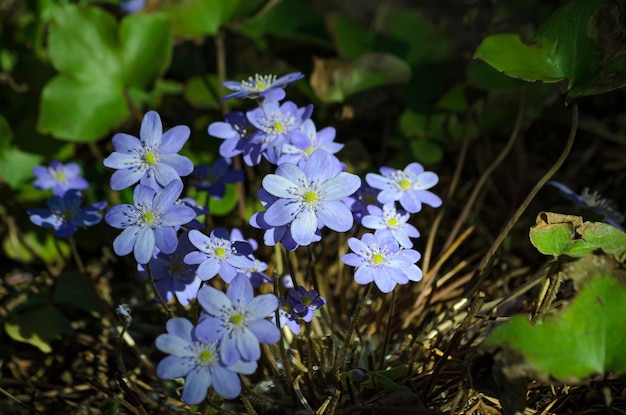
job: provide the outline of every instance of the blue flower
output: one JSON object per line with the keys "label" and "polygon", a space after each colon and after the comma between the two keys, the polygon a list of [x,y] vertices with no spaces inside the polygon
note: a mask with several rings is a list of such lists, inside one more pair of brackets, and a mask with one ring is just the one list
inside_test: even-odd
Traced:
{"label": "blue flower", "polygon": [[246,97],[254,99],[258,97],[262,97],[278,101],[282,100],[285,96],[285,91],[281,88],[289,83],[300,79],[304,77],[303,73],[295,72],[283,76],[277,79],[275,75],[256,75],[240,82],[230,81],[224,82],[223,85],[234,92],[223,97],[221,102],[233,98],[241,98]]}
{"label": "blue flower", "polygon": [[397,284],[406,284],[410,281],[419,281],[422,277],[422,272],[415,264],[421,257],[418,251],[410,249],[401,249],[395,240],[391,239],[381,240],[374,235],[366,232],[360,240],[354,237],[349,239],[348,243],[353,252],[343,255],[340,259],[347,265],[356,267],[354,278],[357,283],[364,285],[374,281],[377,287],[384,293],[391,292]]}
{"label": "blue flower", "polygon": [[611,208],[609,200],[602,198],[598,191],[591,192],[589,188],[585,187],[580,195],[576,193],[571,189],[562,183],[555,181],[548,181],[547,184],[557,188],[561,194],[574,203],[574,209],[577,211],[588,211],[600,216],[603,221],[623,231],[621,224],[624,220],[624,216]]}
{"label": "blue flower", "polygon": [[133,197],[134,205],[125,204],[114,206],[105,215],[106,223],[115,228],[124,229],[122,233],[115,238],[113,245],[114,251],[117,255],[122,256],[134,251],[134,257],[139,264],[147,264],[152,257],[155,246],[165,254],[171,254],[176,250],[178,243],[175,227],[190,222],[197,215],[191,207],[175,203],[183,190],[183,183],[179,180],[173,180],[165,188],[158,192],[149,187],[141,185],[135,187]]}
{"label": "blue flower", "polygon": [[371,205],[382,207],[382,204],[378,203],[377,196],[380,191],[372,187],[363,180],[361,187],[353,194],[344,199],[344,203],[349,207],[353,214],[355,222],[360,224],[363,217],[369,214],[368,210],[368,206]]}
{"label": "blue flower", "polygon": [[310,322],[314,316],[314,312],[322,307],[327,301],[315,290],[308,290],[302,286],[298,286],[296,290],[290,289],[288,292],[289,300],[293,308],[293,311],[306,322]]}
{"label": "blue flower", "polygon": [[81,177],[81,169],[79,165],[75,163],[64,164],[58,161],[52,161],[49,166],[35,166],[32,171],[36,178],[33,184],[36,189],[52,189],[54,196],[63,196],[66,191],[70,189],[75,189],[80,190],[88,188],[88,183],[85,179]]}
{"label": "blue flower", "polygon": [[[194,250],[193,245],[188,241],[187,232],[182,232],[178,238],[178,245],[175,251],[169,255],[159,251],[150,261],[151,272],[156,284],[158,290],[160,294],[165,301],[169,301],[175,296],[180,304],[185,306],[195,299],[202,281],[196,276],[197,265],[192,265],[184,263],[183,259],[186,254]],[[140,264],[138,268],[141,274],[147,276],[147,268]]]}
{"label": "blue flower", "polygon": [[299,108],[292,102],[286,102],[281,105],[276,101],[266,99],[260,108],[256,108],[247,112],[246,115],[250,123],[257,129],[250,138],[250,142],[251,150],[248,155],[257,157],[250,160],[253,164],[259,164],[262,155],[271,163],[276,164],[282,153],[284,143],[290,143],[299,136],[304,136],[304,133],[298,130],[301,124],[310,117],[313,109],[312,105],[303,108]]}
{"label": "blue flower", "polygon": [[[290,228],[290,224],[278,226],[269,225],[264,219],[265,211],[253,213],[250,219],[250,225],[258,229],[264,229],[264,244],[268,246],[273,246],[277,243],[281,243],[287,250],[294,251],[299,245],[292,239]],[[261,203],[264,207],[266,209],[279,199],[262,188],[258,190],[257,195]],[[311,242],[316,242],[322,239],[318,228]]]}
{"label": "blue flower", "polygon": [[432,172],[425,172],[423,166],[416,162],[412,162],[403,170],[399,170],[389,167],[380,167],[382,175],[371,173],[366,174],[366,182],[374,188],[381,190],[378,196],[378,202],[385,204],[395,201],[399,201],[402,207],[410,213],[414,213],[419,212],[422,208],[422,203],[429,205],[435,208],[441,206],[442,202],[440,198],[431,192],[427,190],[437,184],[438,180],[438,176]]}
{"label": "blue flower", "polygon": [[120,4],[120,9],[123,13],[127,14],[131,14],[136,13],[142,10],[145,6],[146,0],[123,0]]}
{"label": "blue flower", "polygon": [[220,155],[225,158],[231,158],[241,154],[248,149],[248,145],[252,127],[245,115],[241,112],[232,112],[225,115],[225,122],[219,121],[211,123],[208,127],[208,134],[214,137],[225,140],[220,146]]}
{"label": "blue flower", "polygon": [[193,170],[193,163],[187,157],[177,154],[189,138],[190,130],[187,126],[178,125],[163,133],[161,120],[159,114],[154,111],[149,111],[145,116],[142,122],[140,132],[140,139],[130,135],[122,133],[115,134],[112,140],[115,151],[104,160],[104,166],[118,170],[111,176],[110,185],[113,190],[122,190],[138,182],[143,185],[159,190],[172,181],[179,180],[181,176],[188,176]]}
{"label": "blue flower", "polygon": [[280,340],[280,331],[268,318],[277,309],[278,299],[272,294],[265,294],[254,296],[252,284],[245,275],[240,274],[233,279],[227,290],[226,294],[210,286],[203,286],[198,293],[198,300],[206,314],[197,325],[196,333],[199,338],[209,342],[221,339],[221,360],[228,365],[233,364],[240,360],[247,362],[257,361],[260,357],[260,348],[259,343],[274,344]]}
{"label": "blue flower", "polygon": [[[295,164],[302,167],[314,151],[320,149],[332,154],[339,152],[345,145],[334,142],[336,131],[333,127],[327,127],[317,132],[314,122],[310,119],[306,119],[298,129],[304,134],[294,135],[291,142],[283,145],[281,157],[277,161],[278,165],[287,162]],[[336,158],[335,163],[341,163]]]}
{"label": "blue flower", "polygon": [[189,183],[198,189],[207,191],[212,197],[220,199],[225,195],[227,183],[233,183],[243,181],[245,177],[243,170],[230,170],[231,164],[230,159],[222,158],[218,158],[212,166],[201,164],[196,167]]}
{"label": "blue flower", "polygon": [[[282,329],[285,325],[295,334],[299,334],[301,330],[300,326],[299,317],[295,312],[291,301],[280,298],[278,301],[279,321],[279,325]],[[271,318],[275,325],[275,315]]]}
{"label": "blue flower", "polygon": [[80,191],[75,189],[71,189],[65,192],[63,196],[53,196],[47,203],[49,209],[31,209],[27,211],[32,222],[38,226],[54,229],[56,236],[60,238],[66,238],[72,235],[76,231],[78,227],[87,227],[92,226],[100,222],[102,218],[100,211],[106,207],[107,202],[103,201],[81,208],[82,199],[82,195]]}
{"label": "blue flower", "polygon": [[395,203],[385,204],[382,208],[374,205],[367,206],[369,215],[364,216],[361,223],[366,228],[375,229],[375,235],[381,240],[388,238],[393,238],[404,248],[412,248],[413,244],[410,239],[419,237],[420,233],[414,226],[408,223],[410,214],[396,210]]}
{"label": "blue flower", "polygon": [[185,318],[176,317],[171,319],[166,323],[167,333],[158,336],[155,343],[156,347],[163,352],[170,355],[161,360],[157,367],[157,375],[162,379],[186,378],[182,394],[182,400],[189,405],[197,405],[207,397],[208,389],[212,386],[219,395],[227,399],[233,399],[240,395],[241,385],[237,373],[246,374],[251,374],[255,372],[257,367],[257,361],[248,362],[238,361],[231,365],[225,365],[221,358],[219,342],[209,342],[198,339],[192,323]]}
{"label": "blue flower", "polygon": [[189,241],[200,251],[193,251],[186,255],[184,259],[185,263],[190,264],[199,264],[197,274],[201,280],[208,281],[218,274],[228,283],[243,269],[252,268],[255,262],[247,256],[252,253],[252,248],[248,242],[240,241],[232,241],[229,232],[223,228],[215,228],[208,237],[196,229],[189,232]]}
{"label": "blue flower", "polygon": [[319,220],[322,226],[326,226],[335,231],[342,232],[349,230],[353,224],[353,216],[349,209],[341,200],[355,192],[362,185],[359,176],[345,172],[338,173],[332,167],[332,156],[322,150],[316,150],[302,168],[290,163],[284,163],[277,167],[276,174],[266,175],[263,180],[263,188],[269,193],[279,198],[276,202],[269,205],[263,216],[263,220],[271,226],[281,226],[291,224],[290,230],[293,240],[297,243],[304,246],[309,245],[314,239]]}

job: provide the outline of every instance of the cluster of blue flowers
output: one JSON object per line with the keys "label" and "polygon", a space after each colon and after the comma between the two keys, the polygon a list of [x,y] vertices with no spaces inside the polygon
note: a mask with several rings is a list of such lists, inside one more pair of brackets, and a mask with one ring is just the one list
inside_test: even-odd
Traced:
{"label": "cluster of blue flowers", "polygon": [[[186,378],[181,399],[188,404],[197,404],[204,400],[210,387],[225,399],[236,398],[241,392],[239,374],[254,374],[261,355],[261,344],[274,344],[281,340],[281,327],[299,335],[302,322],[309,323],[326,301],[316,290],[294,285],[295,277],[277,293],[268,293],[261,285],[273,281],[264,273],[269,265],[253,256],[259,244],[253,239],[245,239],[239,229],[214,228],[208,231],[197,218],[208,213],[208,209],[183,196],[184,181],[215,198],[224,197],[226,184],[244,180],[244,172],[231,169],[231,159],[238,156],[251,167],[264,161],[275,166],[274,172],[265,176],[257,195],[264,209],[251,215],[250,225],[264,231],[263,241],[266,246],[283,245],[288,251],[319,242],[327,231],[350,232],[348,244],[352,251],[340,257],[344,263],[355,268],[354,279],[359,284],[374,284],[386,294],[398,285],[421,280],[422,272],[416,264],[420,258],[411,241],[421,235],[410,222],[410,215],[421,211],[423,204],[440,207],[442,200],[429,191],[439,180],[435,173],[425,171],[419,163],[411,163],[403,170],[382,166],[380,174],[368,173],[363,182],[358,175],[346,171],[346,166],[335,156],[344,145],[334,142],[336,132],[331,126],[318,130],[311,118],[313,106],[298,107],[294,102],[284,101],[286,85],[303,77],[300,72],[278,77],[257,75],[241,82],[225,82],[225,86],[233,91],[223,99],[250,98],[258,105],[245,112],[233,112],[208,127],[209,135],[222,140],[219,159],[212,165],[194,166],[189,158],[178,154],[190,137],[190,128],[180,125],[164,131],[159,114],[151,110],[145,114],[138,137],[120,132],[112,137],[113,152],[104,160],[104,165],[115,170],[110,179],[110,188],[120,190],[134,186],[133,203],[113,206],[105,213],[105,221],[112,227],[122,230],[113,242],[114,252],[121,257],[133,253],[140,273],[152,279],[160,297],[167,302],[175,299],[184,307],[197,300],[201,310],[196,324],[186,318],[173,317],[166,324],[167,332],[156,339],[156,347],[168,355],[158,364],[157,373],[162,379]],[[55,195],[49,204],[54,213],[30,212],[34,223],[54,228],[61,236],[77,226],[88,226],[100,220],[101,203],[78,211],[79,190],[88,184],[79,177],[77,166],[53,163],[49,168],[37,167],[36,187],[53,188]],[[218,275],[228,285],[225,293],[206,284]],[[46,215],[55,217],[44,222]]]}

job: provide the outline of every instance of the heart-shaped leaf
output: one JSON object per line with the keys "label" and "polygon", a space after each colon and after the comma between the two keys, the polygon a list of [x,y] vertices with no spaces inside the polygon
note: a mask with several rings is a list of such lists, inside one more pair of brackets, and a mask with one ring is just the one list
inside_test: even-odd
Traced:
{"label": "heart-shaped leaf", "polygon": [[38,132],[49,133],[58,138],[74,141],[94,141],[107,134],[111,128],[124,120],[130,114],[126,94],[129,88],[142,89],[150,87],[168,66],[171,52],[172,38],[166,16],[158,13],[133,15],[125,17],[120,26],[119,35],[115,17],[99,8],[68,5],[58,6],[54,9],[49,32],[49,56],[54,66],[60,73],[47,83],[42,91],[38,124]]}

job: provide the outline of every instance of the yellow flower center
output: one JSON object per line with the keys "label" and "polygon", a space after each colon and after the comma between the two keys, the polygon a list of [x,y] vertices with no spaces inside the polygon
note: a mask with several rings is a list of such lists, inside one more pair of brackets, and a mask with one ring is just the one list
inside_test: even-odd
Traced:
{"label": "yellow flower center", "polygon": [[56,172],[55,173],[55,178],[57,182],[61,182],[65,180],[65,176],[63,172],[59,171],[58,171]]}
{"label": "yellow flower center", "polygon": [[395,227],[398,223],[398,222],[397,218],[393,217],[388,219],[388,226],[391,227]]}
{"label": "yellow flower center", "polygon": [[146,153],[144,157],[144,161],[149,165],[151,165],[155,163],[156,161],[156,157],[154,153]]}
{"label": "yellow flower center", "polygon": [[282,121],[278,121],[274,123],[273,127],[274,131],[278,134],[281,134],[285,132],[285,126],[283,122]]}
{"label": "yellow flower center", "polygon": [[210,351],[208,350],[203,350],[198,356],[199,359],[203,362],[207,363],[211,361],[212,357],[212,355]]}
{"label": "yellow flower center", "polygon": [[217,247],[216,251],[215,249],[215,254],[216,256],[221,258],[222,257],[226,254],[226,250],[225,248],[220,246],[221,247]]}
{"label": "yellow flower center", "polygon": [[306,149],[304,153],[308,155],[312,154],[312,153],[314,149],[313,145],[312,147],[311,145],[310,147]]}
{"label": "yellow flower center", "polygon": [[313,191],[310,190],[305,193],[304,198],[307,203],[311,203],[316,201],[317,199],[317,194]]}
{"label": "yellow flower center", "polygon": [[241,324],[242,323],[244,319],[242,315],[240,314],[236,314],[231,318],[231,322],[237,325]]}
{"label": "yellow flower center", "polygon": [[380,253],[377,253],[373,256],[372,261],[374,264],[378,265],[382,264],[384,260],[384,256]]}
{"label": "yellow flower center", "polygon": [[409,179],[406,178],[401,181],[400,180],[399,186],[401,190],[406,191],[410,189],[411,187],[411,183]]}
{"label": "yellow flower center", "polygon": [[145,222],[150,223],[154,222],[155,218],[155,216],[153,212],[145,212],[142,217]]}

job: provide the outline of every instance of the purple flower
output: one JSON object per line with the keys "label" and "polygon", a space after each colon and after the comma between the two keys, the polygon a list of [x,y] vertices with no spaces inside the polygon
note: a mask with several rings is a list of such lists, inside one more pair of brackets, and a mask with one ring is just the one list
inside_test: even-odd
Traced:
{"label": "purple flower", "polygon": [[283,76],[277,79],[275,75],[256,75],[240,82],[230,81],[224,82],[223,85],[234,92],[223,97],[221,102],[232,98],[241,98],[245,97],[252,98],[262,97],[278,101],[282,100],[285,96],[285,91],[281,88],[289,83],[300,79],[304,77],[303,73],[295,72]]}
{"label": "purple flower", "polygon": [[142,10],[145,6],[146,0],[123,0],[120,4],[120,9],[122,13],[129,14],[136,13]]}
{"label": "purple flower", "polygon": [[381,240],[371,233],[365,233],[360,240],[353,237],[348,240],[348,244],[354,253],[342,255],[341,260],[347,265],[356,267],[355,276],[355,282],[364,285],[374,281],[378,288],[384,293],[391,292],[397,284],[406,284],[410,281],[419,281],[422,277],[422,272],[415,264],[421,257],[418,251],[410,249],[401,249],[395,240],[391,239]]}
{"label": "purple flower", "polygon": [[256,150],[249,154],[256,156],[256,159],[249,160],[257,165],[260,161],[260,157],[263,156],[271,163],[276,164],[282,152],[283,144],[290,143],[299,136],[304,136],[304,133],[298,130],[301,124],[311,116],[313,105],[302,108],[298,108],[293,102],[286,102],[281,105],[276,101],[266,99],[260,108],[256,108],[247,112],[246,115],[249,121],[257,130],[250,138],[252,145],[256,146]]}
{"label": "purple flower", "polygon": [[35,166],[32,171],[36,178],[33,184],[36,189],[52,189],[54,196],[63,196],[66,191],[70,189],[82,190],[88,188],[88,183],[84,178],[80,177],[81,173],[81,169],[79,165],[75,163],[64,164],[58,161],[52,161],[49,166]]}
{"label": "purple flower", "polygon": [[257,366],[257,361],[248,362],[238,361],[231,365],[226,365],[221,358],[219,342],[208,342],[197,338],[193,324],[185,318],[176,317],[171,319],[166,323],[167,333],[158,336],[155,343],[156,347],[163,352],[170,355],[160,361],[157,367],[157,375],[162,379],[186,378],[182,394],[182,400],[189,405],[196,405],[202,402],[207,395],[209,387],[213,387],[218,394],[227,399],[233,399],[240,395],[241,385],[237,373],[248,374],[255,373]]}
{"label": "purple flower", "polygon": [[[269,225],[264,219],[265,211],[261,211],[252,215],[250,219],[250,225],[259,229],[265,229],[264,238],[264,244],[268,246],[273,246],[277,243],[281,243],[287,250],[294,251],[299,245],[292,238],[290,229],[291,225],[290,224],[278,226]],[[261,203],[266,209],[279,199],[262,188],[258,190],[257,194]],[[321,240],[321,234],[318,228],[311,242],[316,242]]]}
{"label": "purple flower", "polygon": [[87,227],[92,226],[100,222],[102,218],[100,211],[106,207],[107,202],[103,201],[81,208],[82,199],[82,195],[80,191],[75,189],[71,189],[65,192],[63,196],[54,196],[48,200],[47,204],[50,209],[31,209],[27,211],[32,222],[38,226],[54,229],[56,236],[60,238],[66,238],[72,235],[76,231],[78,227]]}
{"label": "purple flower", "polygon": [[[280,298],[278,301],[279,321],[279,325],[282,329],[285,325],[295,334],[299,334],[301,330],[300,326],[299,317],[295,312],[293,306],[291,302]],[[272,319],[275,325],[275,314]]]}
{"label": "purple flower", "polygon": [[242,241],[232,241],[229,232],[223,228],[216,228],[211,233],[209,237],[197,230],[191,230],[189,233],[189,241],[200,251],[194,251],[187,254],[184,259],[185,263],[190,264],[200,264],[196,273],[202,281],[207,281],[219,274],[225,282],[229,282],[238,274],[240,269],[252,268],[255,262],[247,256],[252,253],[252,249],[249,243]]}
{"label": "purple flower", "polygon": [[227,183],[233,183],[243,181],[245,177],[243,170],[230,170],[231,160],[224,158],[218,158],[212,166],[201,164],[196,167],[189,183],[200,190],[205,190],[213,197],[219,199],[225,196]]}
{"label": "purple flower", "polygon": [[288,291],[289,300],[293,307],[293,311],[298,315],[306,322],[310,322],[314,316],[314,312],[323,306],[327,302],[324,298],[320,296],[316,290],[308,290],[302,286],[298,286],[296,290],[292,289]]}
{"label": "purple flower", "polygon": [[611,202],[607,199],[602,197],[597,191],[591,192],[589,188],[585,187],[580,195],[576,193],[571,189],[562,183],[555,181],[548,181],[547,184],[557,188],[561,194],[574,203],[574,209],[577,211],[589,211],[600,216],[603,221],[621,230],[623,230],[620,224],[624,221],[624,216],[620,213],[612,209]]}
{"label": "purple flower", "polygon": [[399,170],[389,167],[380,167],[382,175],[371,173],[366,174],[366,180],[369,185],[382,191],[378,194],[378,202],[385,204],[395,201],[399,201],[403,208],[410,213],[414,213],[419,212],[422,208],[422,202],[435,208],[441,206],[442,202],[440,198],[431,192],[427,190],[437,184],[438,180],[438,176],[432,172],[425,172],[421,164],[415,162],[410,164],[403,170]]}
{"label": "purple flower", "polygon": [[125,204],[114,206],[106,213],[105,220],[112,227],[125,230],[114,240],[113,247],[117,255],[122,256],[134,251],[134,257],[139,264],[145,264],[149,262],[153,254],[155,246],[165,254],[171,254],[176,250],[178,243],[175,227],[189,222],[196,217],[194,209],[176,202],[184,187],[179,179],[171,182],[163,189],[158,192],[151,188],[143,185],[136,185],[133,196],[134,205]]}
{"label": "purple flower", "polygon": [[302,168],[290,163],[285,163],[277,167],[276,174],[268,174],[263,180],[263,187],[269,193],[279,198],[276,202],[269,205],[263,216],[263,220],[271,226],[281,226],[291,224],[290,230],[293,240],[300,245],[308,245],[313,241],[318,225],[318,220],[325,226],[338,232],[348,231],[353,225],[352,213],[341,200],[355,192],[360,187],[361,181],[358,176],[345,172],[336,173],[332,167],[332,156],[322,150],[315,151]]}
{"label": "purple flower", "polygon": [[250,136],[249,130],[253,127],[248,121],[245,115],[241,112],[232,112],[225,115],[226,122],[219,121],[211,123],[208,127],[208,134],[214,137],[225,140],[220,146],[220,155],[225,158],[231,158],[241,154],[247,149]]}
{"label": "purple flower", "polygon": [[240,360],[247,362],[257,361],[260,357],[260,348],[259,343],[274,344],[280,340],[280,330],[268,319],[278,306],[278,299],[272,294],[265,294],[254,296],[252,284],[245,275],[241,274],[234,278],[227,290],[226,294],[210,286],[203,286],[198,293],[198,300],[207,315],[198,324],[196,331],[197,336],[206,341],[212,341],[221,340],[221,360],[228,365],[233,364]]}
{"label": "purple flower", "polygon": [[178,125],[163,133],[161,120],[159,114],[154,111],[150,111],[144,116],[140,131],[140,139],[130,135],[122,133],[115,134],[112,140],[115,151],[104,160],[104,166],[118,170],[111,176],[110,185],[113,190],[122,190],[138,182],[143,185],[159,190],[172,181],[179,180],[181,176],[188,176],[193,170],[193,164],[187,157],[177,154],[189,138],[190,130],[187,126]]}
{"label": "purple flower", "polygon": [[361,186],[355,193],[344,199],[344,203],[349,207],[353,214],[355,222],[361,223],[362,217],[368,215],[368,206],[373,205],[381,207],[383,205],[378,202],[377,197],[379,190],[369,186],[366,182],[362,182]]}
{"label": "purple flower", "polygon": [[[317,132],[314,122],[310,119],[306,119],[298,129],[304,134],[298,135],[293,135],[291,143],[286,143],[282,149],[282,154],[277,163],[279,165],[286,162],[292,163],[302,167],[313,152],[319,149],[326,151],[330,154],[334,154],[340,151],[345,145],[333,141],[335,137],[336,131],[333,127],[327,127]],[[336,158],[335,163],[341,163]]]}
{"label": "purple flower", "polygon": [[373,205],[368,206],[368,214],[362,218],[362,225],[366,228],[375,229],[375,235],[381,240],[388,238],[393,238],[404,248],[412,248],[413,244],[409,238],[416,238],[420,236],[419,231],[412,225],[408,223],[410,215],[403,211],[397,211],[394,203],[383,205],[383,208]]}
{"label": "purple flower", "polygon": [[[196,276],[197,265],[184,264],[183,259],[186,254],[194,250],[193,245],[188,241],[187,232],[182,232],[178,238],[178,245],[175,251],[170,254],[159,253],[151,259],[149,263],[152,275],[155,280],[157,288],[162,297],[168,302],[175,296],[180,304],[184,306],[188,305],[196,296],[202,281]],[[139,265],[139,270],[142,275],[147,275],[146,267]]]}

